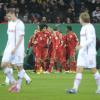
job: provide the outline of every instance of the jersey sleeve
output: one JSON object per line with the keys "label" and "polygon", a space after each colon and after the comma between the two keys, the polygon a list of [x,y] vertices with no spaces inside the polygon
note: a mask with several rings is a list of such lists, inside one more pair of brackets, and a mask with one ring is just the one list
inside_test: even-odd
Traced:
{"label": "jersey sleeve", "polygon": [[94,27],[90,26],[92,27],[88,27],[85,32],[86,32],[86,36],[87,40],[85,44],[81,45],[82,47],[86,47],[90,45],[91,43],[92,45],[92,43],[95,39],[95,31]]}
{"label": "jersey sleeve", "polygon": [[23,22],[18,22],[16,26],[16,32],[20,35],[24,35],[25,33],[25,26]]}

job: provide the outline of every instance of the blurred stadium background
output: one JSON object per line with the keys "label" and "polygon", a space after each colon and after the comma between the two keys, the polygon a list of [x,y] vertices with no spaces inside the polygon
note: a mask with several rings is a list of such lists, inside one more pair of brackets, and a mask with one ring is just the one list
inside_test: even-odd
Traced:
{"label": "blurred stadium background", "polygon": [[[54,28],[52,27],[58,26],[59,30],[64,34],[66,33],[66,27],[69,23],[72,27],[74,32],[76,32],[76,33],[79,38],[79,33],[81,26],[79,23],[78,18],[80,13],[86,11],[90,14],[91,18],[91,21],[94,25],[96,29],[97,39],[98,49],[100,46],[100,0],[0,0],[0,62],[6,45],[7,39],[7,27],[6,10],[9,8],[13,8],[16,12],[17,16],[24,22],[26,27],[25,32],[26,30],[25,39],[25,48],[27,49],[28,42],[31,36],[36,28],[38,23],[42,22],[47,23],[50,27]],[[80,93],[76,95],[69,95],[65,93],[65,89],[71,87],[73,82],[74,77],[75,75],[71,73],[70,74],[60,73],[58,74],[52,73],[48,75],[42,74],[38,75],[29,70],[30,71],[27,71],[31,78],[33,82],[28,86],[26,86],[25,80],[23,83],[23,87],[25,88],[22,88],[21,93],[15,94],[9,93],[7,90],[8,86],[4,86],[0,85],[0,100],[67,100],[65,99],[72,100],[96,100],[100,100],[100,95],[95,94],[94,89],[95,91],[95,80],[93,80],[93,77],[90,72],[86,71],[84,75],[84,79],[82,83],[82,85],[80,85]],[[3,71],[0,70],[0,83],[4,82],[5,77]],[[100,50],[98,50],[97,57],[97,65],[99,69],[100,67]],[[17,74],[16,69],[14,75],[16,75]]]}

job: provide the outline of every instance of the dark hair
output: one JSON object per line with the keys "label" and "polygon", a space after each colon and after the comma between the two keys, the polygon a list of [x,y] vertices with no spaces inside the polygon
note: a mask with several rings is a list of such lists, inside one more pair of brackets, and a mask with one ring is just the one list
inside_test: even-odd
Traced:
{"label": "dark hair", "polygon": [[72,31],[72,28],[69,24],[67,27],[67,30]]}
{"label": "dark hair", "polygon": [[39,26],[40,30],[43,30],[44,28],[48,28],[47,24],[43,23],[40,23]]}

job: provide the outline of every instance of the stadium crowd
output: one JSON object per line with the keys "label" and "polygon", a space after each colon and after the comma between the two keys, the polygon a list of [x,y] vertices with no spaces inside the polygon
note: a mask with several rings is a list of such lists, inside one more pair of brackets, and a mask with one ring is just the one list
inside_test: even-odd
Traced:
{"label": "stadium crowd", "polygon": [[12,8],[14,8],[16,11],[17,16],[22,19],[25,23],[36,23],[40,22],[55,23],[77,23],[78,21],[79,14],[84,11],[86,11],[90,13],[91,17],[91,21],[95,23],[100,22],[100,0],[0,0],[0,23],[5,23],[6,21],[6,16],[5,18],[6,11],[9,7]]}

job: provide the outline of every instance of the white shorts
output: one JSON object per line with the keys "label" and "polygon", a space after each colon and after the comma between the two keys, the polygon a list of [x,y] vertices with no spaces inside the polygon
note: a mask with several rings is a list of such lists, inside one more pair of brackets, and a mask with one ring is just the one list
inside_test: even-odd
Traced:
{"label": "white shorts", "polygon": [[80,50],[78,55],[77,62],[77,67],[91,68],[92,68],[96,67],[96,54],[93,54],[89,56],[86,52],[80,52]]}
{"label": "white shorts", "polygon": [[6,48],[3,55],[2,62],[3,64],[5,62],[17,65],[18,66],[22,66],[24,62],[23,63],[24,59],[24,54],[21,49],[20,52],[16,52],[13,56],[11,53],[11,48],[9,49],[10,48]]}

